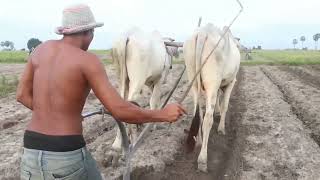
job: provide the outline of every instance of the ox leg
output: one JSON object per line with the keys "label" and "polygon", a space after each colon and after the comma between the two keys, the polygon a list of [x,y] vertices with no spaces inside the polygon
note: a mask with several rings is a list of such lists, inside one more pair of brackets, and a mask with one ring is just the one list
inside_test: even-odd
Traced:
{"label": "ox leg", "polygon": [[[161,82],[159,79],[154,85],[152,89],[152,94],[150,100],[150,108],[153,109],[158,109],[160,107],[161,91],[160,87],[161,83]],[[158,125],[154,124],[154,130],[156,130],[157,126]]]}
{"label": "ox leg", "polygon": [[221,89],[218,90],[217,98],[216,102],[215,109],[214,113],[217,115],[221,115],[220,99],[223,93]]}
{"label": "ox leg", "polygon": [[112,162],[112,165],[115,166],[118,164],[120,157],[122,149],[123,151],[122,146],[122,138],[120,130],[118,126],[119,125],[116,125],[117,131],[116,137],[112,145],[110,154],[108,155],[107,156],[107,160]]}
{"label": "ox leg", "polygon": [[220,122],[218,128],[218,133],[221,134],[225,135],[225,119],[226,113],[228,109],[229,101],[232,90],[236,81],[236,79],[235,79],[226,87],[225,88],[222,101],[221,108],[221,113]]}
{"label": "ox leg", "polygon": [[[112,161],[112,165],[115,166],[117,165],[121,155],[122,150],[122,139],[121,132],[117,124],[115,128],[117,129],[116,137],[112,145],[110,154],[106,156],[108,161]],[[128,81],[127,79],[122,79],[122,80],[120,83],[120,94],[122,98],[126,99],[128,95],[129,86]]]}
{"label": "ox leg", "polygon": [[167,83],[167,79],[169,74],[169,67],[165,67],[163,74],[163,78],[164,76],[163,80],[163,84],[166,84]]}
{"label": "ox leg", "polygon": [[161,92],[160,81],[158,81],[154,86],[152,90],[152,92],[153,90],[152,95],[150,99],[150,108],[153,109],[158,109],[160,105]]}
{"label": "ox leg", "polygon": [[[143,81],[138,81],[140,82],[132,83],[135,81],[130,81],[130,87],[128,95],[128,101],[136,101],[138,98],[138,96],[140,93],[144,84]],[[137,128],[134,127],[137,126],[133,124],[129,124],[128,127],[128,135],[131,143],[132,143],[136,140],[138,135]]]}
{"label": "ox leg", "polygon": [[218,89],[213,86],[214,87],[209,87],[205,88],[206,90],[206,110],[204,120],[202,126],[203,137],[203,141],[198,159],[198,168],[200,171],[207,172],[207,155],[208,141],[210,133],[213,123],[213,117],[216,101]]}
{"label": "ox leg", "polygon": [[127,79],[123,79],[122,81],[121,79],[120,86],[120,95],[123,99],[127,99],[128,98],[129,84],[129,80]]}

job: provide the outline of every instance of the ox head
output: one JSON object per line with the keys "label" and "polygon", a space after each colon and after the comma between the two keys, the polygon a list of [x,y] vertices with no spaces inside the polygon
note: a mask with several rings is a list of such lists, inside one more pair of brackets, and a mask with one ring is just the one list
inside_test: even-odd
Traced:
{"label": "ox head", "polygon": [[227,30],[226,36],[232,39],[233,41],[236,45],[239,50],[241,49],[240,38],[232,36],[234,35],[232,34],[230,29],[226,26],[225,27],[224,25],[223,30],[225,33]]}
{"label": "ox head", "polygon": [[240,38],[236,37],[234,37],[233,40],[235,43],[238,49],[240,50],[242,46],[241,46],[240,42]]}
{"label": "ox head", "polygon": [[175,40],[171,38],[166,37],[164,38],[163,38],[165,46],[166,46],[167,53],[172,57],[174,56],[174,57],[178,58],[179,54],[178,48],[181,47],[183,47],[183,43],[179,42],[174,42]]}
{"label": "ox head", "polygon": [[167,53],[170,57],[169,59],[170,69],[172,68],[172,58],[173,56],[177,58],[179,57],[179,53],[178,48],[183,46],[183,43],[178,42],[174,42],[175,40],[171,38],[167,37],[163,38]]}
{"label": "ox head", "polygon": [[169,56],[173,57],[174,56],[176,58],[180,57],[179,56],[179,54],[178,47],[168,46],[166,46],[166,50]]}

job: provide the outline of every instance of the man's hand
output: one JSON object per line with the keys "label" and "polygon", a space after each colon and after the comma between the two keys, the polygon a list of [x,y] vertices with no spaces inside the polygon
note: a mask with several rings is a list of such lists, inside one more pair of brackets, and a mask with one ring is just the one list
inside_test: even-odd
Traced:
{"label": "man's hand", "polygon": [[173,103],[175,104],[169,104],[166,106],[161,110],[160,109],[161,116],[164,122],[176,122],[180,116],[181,117],[184,114],[186,114],[186,110],[179,104]]}

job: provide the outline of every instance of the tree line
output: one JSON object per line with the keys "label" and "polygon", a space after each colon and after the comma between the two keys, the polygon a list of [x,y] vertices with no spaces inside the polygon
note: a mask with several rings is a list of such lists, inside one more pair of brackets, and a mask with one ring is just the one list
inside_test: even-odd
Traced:
{"label": "tree line", "polygon": [[[316,33],[318,34],[313,35],[313,39],[315,42],[315,50],[317,50],[318,45],[318,41],[320,38],[320,33]],[[299,40],[301,41],[301,45],[302,49],[306,49],[308,48],[304,47],[304,42],[306,41],[306,37],[305,36],[301,36]],[[299,42],[297,38],[293,39],[292,43],[294,47],[295,50],[296,48],[296,46],[298,43]]]}
{"label": "tree line", "polygon": [[[29,54],[40,44],[43,42],[36,38],[32,38],[30,39],[29,39],[27,43],[27,47],[29,51]],[[0,46],[2,47],[2,50],[8,51],[12,51],[16,50],[14,46],[14,43],[11,41],[5,40],[7,41],[4,41],[0,42]],[[24,50],[23,48],[22,50]]]}

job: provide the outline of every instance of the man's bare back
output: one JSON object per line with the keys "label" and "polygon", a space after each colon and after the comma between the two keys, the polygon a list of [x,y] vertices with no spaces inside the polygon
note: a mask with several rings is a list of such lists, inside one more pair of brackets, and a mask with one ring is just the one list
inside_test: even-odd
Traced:
{"label": "man's bare back", "polygon": [[[26,129],[44,134],[53,135],[69,135],[82,134],[82,118],[81,113],[88,94],[91,88],[102,103],[113,115],[116,119],[130,123],[161,122],[173,122],[184,113],[184,109],[180,105],[172,104],[162,110],[145,110],[123,100],[109,82],[104,67],[100,61],[96,56],[73,45],[63,40],[54,40],[48,41],[42,44],[32,53],[20,82],[17,93],[17,99],[28,108],[33,110],[32,120]],[[26,97],[25,92],[31,91],[31,97]]]}
{"label": "man's bare back", "polygon": [[60,40],[54,40],[48,41],[38,46],[29,58],[23,73],[19,82],[16,95],[17,101],[32,110],[32,118],[24,134],[23,143],[24,150],[21,160],[21,179],[25,180],[30,179],[72,179],[77,180],[81,179],[85,180],[92,179],[101,180],[102,176],[95,161],[87,150],[84,138],[82,134],[82,117],[81,113],[88,94],[91,89],[107,110],[109,110],[114,118],[120,121],[131,123],[164,122],[175,122],[185,111],[179,104],[171,104],[160,110],[151,110],[143,109],[128,102],[121,98],[117,91],[111,84],[108,79],[104,66],[96,56],[88,52],[88,48],[94,37],[94,28],[101,27],[103,23],[96,22],[89,6],[82,4],[69,6],[63,10],[62,26],[57,27],[56,33],[64,37]]}
{"label": "man's bare back", "polygon": [[81,114],[85,101],[90,89],[84,75],[81,70],[83,66],[90,57],[87,52],[67,44],[60,41],[48,41],[37,48],[30,59],[33,67],[34,76],[33,85],[33,94],[37,96],[33,96],[33,113],[32,120],[28,127],[28,130],[39,132],[52,135],[57,135],[82,134],[82,128],[81,124],[82,118]]}

